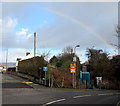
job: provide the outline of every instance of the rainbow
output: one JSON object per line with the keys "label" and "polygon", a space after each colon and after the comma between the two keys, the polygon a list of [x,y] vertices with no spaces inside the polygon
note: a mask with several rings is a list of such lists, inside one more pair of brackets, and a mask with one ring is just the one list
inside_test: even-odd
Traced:
{"label": "rainbow", "polygon": [[51,9],[52,8],[47,8],[47,10],[55,14],[70,20],[75,23],[78,24],[84,28],[90,31],[91,32],[99,39],[103,42],[105,43],[105,45],[113,50],[115,49],[114,46],[111,45],[103,36],[104,35],[102,35],[96,31],[91,27],[80,20],[77,19],[71,16],[70,16],[67,14],[60,11]]}

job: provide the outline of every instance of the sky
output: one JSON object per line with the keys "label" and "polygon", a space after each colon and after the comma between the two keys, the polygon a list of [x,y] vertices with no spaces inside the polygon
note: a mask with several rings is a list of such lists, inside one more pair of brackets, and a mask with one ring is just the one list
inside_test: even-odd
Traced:
{"label": "sky", "polygon": [[91,48],[93,47],[96,49],[101,49],[105,52],[109,53],[111,55],[115,55],[117,52],[115,47],[109,44],[112,44],[110,43],[117,44],[116,31],[115,31],[118,24],[118,3],[116,2],[2,2],[2,14],[0,17],[0,43],[2,46],[2,50],[0,53],[0,57],[2,62],[6,62],[6,52],[8,49],[8,62],[15,62],[17,58],[21,58],[25,57],[26,52],[30,52],[32,56],[33,54],[33,35],[35,31],[37,34],[37,54],[35,55],[41,55],[41,54],[50,52],[49,59],[54,55],[57,55],[63,52],[63,50],[66,46],[70,46],[74,47],[79,44],[81,46],[78,48],[76,48],[76,52],[82,62],[85,62],[88,58],[85,56],[87,48]]}

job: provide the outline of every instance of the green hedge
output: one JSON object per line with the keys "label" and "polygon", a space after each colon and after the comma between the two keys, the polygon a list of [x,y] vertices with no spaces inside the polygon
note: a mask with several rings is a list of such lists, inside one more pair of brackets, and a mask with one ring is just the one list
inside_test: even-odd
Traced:
{"label": "green hedge", "polygon": [[[18,62],[18,72],[24,73],[35,77],[38,78],[39,78],[40,74],[40,73],[43,74],[44,74],[43,70],[38,69],[41,67],[42,68],[47,65],[47,62],[43,59],[45,58],[37,56],[29,59],[23,60],[22,60]],[[41,70],[42,72],[40,72]]]}

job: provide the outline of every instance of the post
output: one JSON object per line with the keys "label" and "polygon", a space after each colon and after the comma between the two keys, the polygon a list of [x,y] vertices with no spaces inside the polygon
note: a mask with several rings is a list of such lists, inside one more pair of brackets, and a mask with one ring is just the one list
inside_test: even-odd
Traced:
{"label": "post", "polygon": [[[120,31],[118,31],[118,55],[120,55]],[[119,30],[120,30],[120,29],[119,28]]]}
{"label": "post", "polygon": [[74,62],[75,62],[76,66],[76,71],[74,75],[74,88],[76,88],[76,79],[77,67],[77,59],[75,55],[76,53],[76,47],[80,47],[80,45],[76,45],[74,48],[74,58],[76,58]]}
{"label": "post", "polygon": [[73,83],[73,88],[75,88],[75,84],[74,79],[75,78],[74,73],[72,73],[73,77],[73,80],[72,85]]}
{"label": "post", "polygon": [[42,68],[40,66],[39,71],[39,83],[42,84],[41,75]]}
{"label": "post", "polygon": [[49,76],[49,88],[51,86],[51,82],[50,73]]}
{"label": "post", "polygon": [[[76,71],[74,75],[74,88],[76,88],[76,76],[77,68],[77,64],[76,66]],[[75,54],[76,54],[76,47],[78,46],[75,46],[74,51],[74,57],[76,58]],[[75,65],[77,62],[76,63],[77,59],[76,59],[75,60]]]}
{"label": "post", "polygon": [[34,32],[34,58],[36,54],[36,32]]}
{"label": "post", "polygon": [[62,79],[62,85],[60,86],[64,87],[64,76]]}
{"label": "post", "polygon": [[8,55],[8,50],[7,48],[6,55],[6,70],[7,72],[7,68],[8,66],[7,67]]}
{"label": "post", "polygon": [[53,87],[54,81],[53,83],[54,78],[53,80],[53,74],[52,76],[51,87]]}
{"label": "post", "polygon": [[45,86],[46,84],[46,70],[45,72]]}

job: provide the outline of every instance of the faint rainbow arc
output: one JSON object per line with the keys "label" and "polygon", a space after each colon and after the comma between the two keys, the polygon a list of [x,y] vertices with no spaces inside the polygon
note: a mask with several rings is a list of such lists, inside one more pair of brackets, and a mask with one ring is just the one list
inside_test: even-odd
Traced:
{"label": "faint rainbow arc", "polygon": [[107,46],[112,49],[114,50],[115,48],[110,44],[109,43],[105,38],[103,38],[102,34],[100,34],[88,25],[82,22],[82,21],[75,18],[71,16],[69,16],[69,15],[64,13],[57,10],[52,10],[54,9],[47,8],[47,10],[53,13],[55,13],[55,14],[70,20],[75,23],[78,24],[84,28],[90,31],[98,38],[106,44],[106,46]]}

